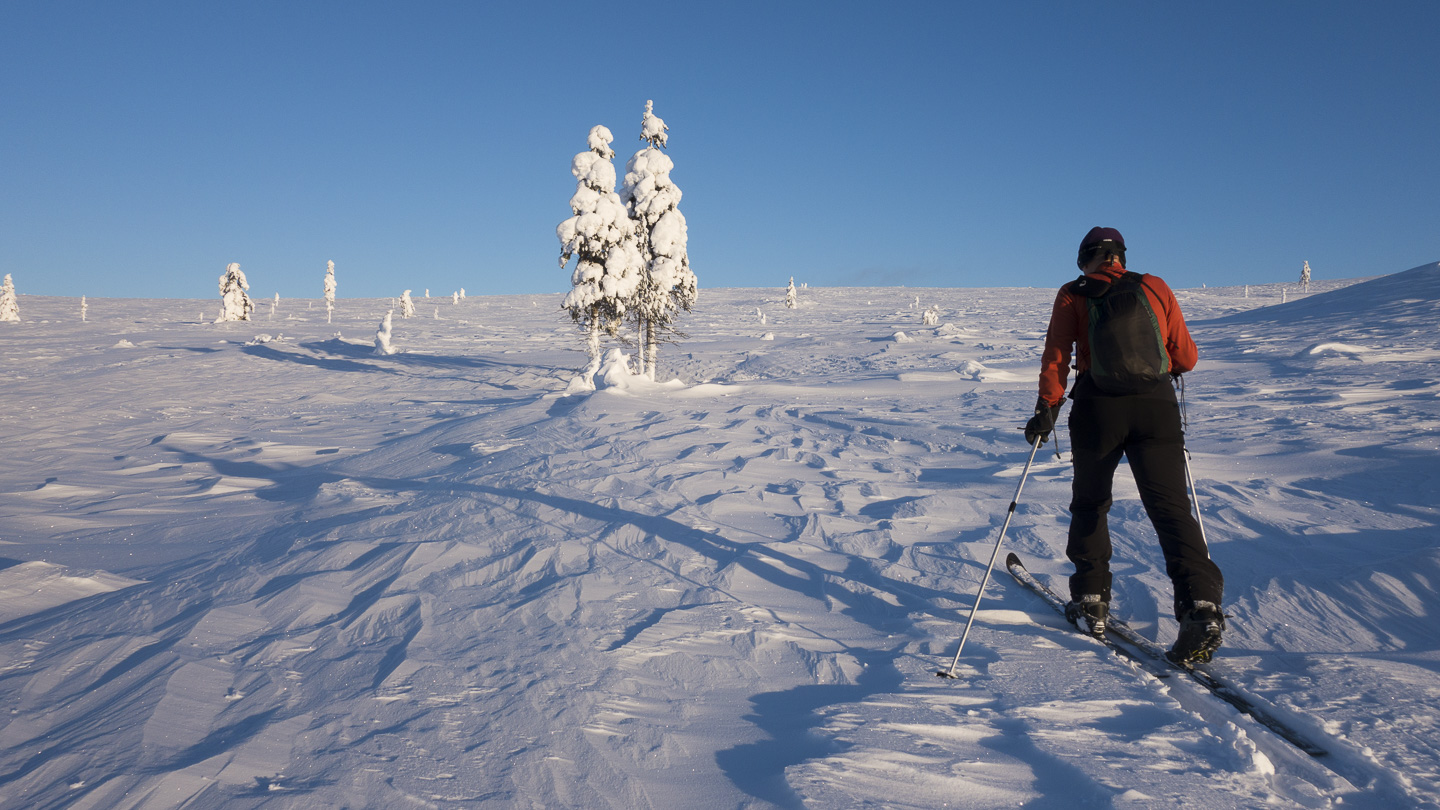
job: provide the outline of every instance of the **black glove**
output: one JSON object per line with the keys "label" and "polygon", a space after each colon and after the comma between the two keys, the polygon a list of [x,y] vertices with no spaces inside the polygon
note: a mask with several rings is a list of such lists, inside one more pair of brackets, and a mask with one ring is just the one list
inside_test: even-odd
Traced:
{"label": "black glove", "polygon": [[1042,443],[1048,440],[1050,432],[1054,430],[1057,417],[1062,405],[1048,406],[1042,398],[1036,402],[1035,413],[1026,424],[1024,430],[1027,443],[1033,445],[1037,439]]}

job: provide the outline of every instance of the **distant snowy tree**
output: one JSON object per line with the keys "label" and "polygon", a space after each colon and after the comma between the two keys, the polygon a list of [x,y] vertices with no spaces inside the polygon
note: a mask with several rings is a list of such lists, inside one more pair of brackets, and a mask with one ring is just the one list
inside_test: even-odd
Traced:
{"label": "distant snowy tree", "polygon": [[88,304],[85,296],[82,296],[81,305],[81,316],[82,322],[86,322],[88,319]]}
{"label": "distant snowy tree", "polygon": [[458,291],[458,295],[461,300],[466,299],[466,293],[463,287]]}
{"label": "distant snowy tree", "polygon": [[663,120],[653,114],[653,102],[647,100],[642,118],[641,140],[649,144],[628,161],[621,195],[630,217],[635,221],[638,242],[644,262],[644,269],[634,314],[640,328],[639,366],[643,375],[655,379],[658,348],[664,334],[676,334],[673,324],[679,310],[690,311],[697,299],[697,280],[689,266],[687,247],[687,223],[679,209],[682,193],[669,177],[674,163],[661,150],[668,142],[668,129]]}
{"label": "distant snowy tree", "polygon": [[276,292],[273,299],[270,314],[270,318],[273,320],[277,312],[280,300],[280,296],[278,292]]}
{"label": "distant snowy tree", "polygon": [[560,267],[565,268],[573,254],[578,259],[572,275],[572,289],[561,305],[585,332],[587,354],[593,367],[600,361],[600,333],[602,329],[614,336],[631,307],[641,280],[644,260],[636,243],[634,225],[615,190],[614,152],[609,145],[614,138],[605,126],[594,126],[587,139],[588,150],[573,157],[571,172],[577,180],[576,190],[570,201],[572,216],[557,226],[556,235],[561,244]]}
{"label": "distant snowy tree", "polygon": [[327,324],[331,322],[333,314],[337,285],[335,277],[333,260],[327,262],[327,269],[324,281],[324,299],[326,303],[327,315]]}
{"label": "distant snowy tree", "polygon": [[255,306],[247,293],[249,285],[238,263],[229,263],[226,271],[219,279],[219,288],[223,304],[221,312],[216,322],[235,321],[250,321],[250,313],[255,310]]}
{"label": "distant snowy tree", "polygon": [[452,304],[459,304],[459,292],[452,292]]}
{"label": "distant snowy tree", "polygon": [[789,284],[786,293],[785,303],[786,307],[793,310],[798,308],[797,291],[794,282],[793,277],[790,277]]}
{"label": "distant snowy tree", "polygon": [[392,327],[393,311],[389,311],[384,317],[377,330],[375,340],[375,355],[392,355],[397,351],[391,342],[392,338]]}
{"label": "distant snowy tree", "polygon": [[17,296],[11,274],[6,274],[0,286],[0,322],[20,322]]}
{"label": "distant snowy tree", "polygon": [[1308,292],[1308,289],[1311,278],[1311,270],[1307,259],[1304,264],[1299,281],[1302,291]]}
{"label": "distant snowy tree", "polygon": [[940,317],[940,309],[937,305],[933,305],[925,310],[922,316],[922,325],[929,326],[938,326]]}
{"label": "distant snowy tree", "polygon": [[416,309],[410,294],[412,290],[406,289],[402,294],[400,301],[401,314],[403,318],[409,318],[415,315]]}

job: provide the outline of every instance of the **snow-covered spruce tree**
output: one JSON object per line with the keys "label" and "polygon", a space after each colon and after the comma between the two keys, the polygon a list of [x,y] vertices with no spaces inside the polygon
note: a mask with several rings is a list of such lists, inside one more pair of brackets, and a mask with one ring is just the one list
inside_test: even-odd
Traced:
{"label": "snow-covered spruce tree", "polygon": [[683,193],[669,178],[674,163],[661,151],[668,142],[668,129],[663,120],[653,114],[653,102],[647,100],[642,118],[641,140],[649,144],[628,161],[621,196],[636,227],[637,238],[644,262],[644,271],[633,315],[640,330],[639,367],[643,375],[655,380],[658,347],[665,334],[677,334],[673,324],[679,310],[690,311],[697,298],[697,281],[688,263],[686,222],[678,207]]}
{"label": "snow-covered spruce tree", "polygon": [[595,126],[590,131],[587,142],[589,149],[573,157],[571,171],[577,180],[576,190],[570,201],[572,216],[557,225],[556,234],[561,244],[560,267],[565,268],[572,255],[578,258],[572,276],[573,288],[561,305],[585,332],[587,355],[591,364],[586,373],[592,376],[600,364],[600,333],[602,329],[614,336],[631,307],[640,283],[644,261],[636,242],[634,226],[620,198],[614,191],[615,179],[611,133],[605,126]]}
{"label": "snow-covered spruce tree", "polygon": [[334,273],[334,261],[327,261],[327,269],[324,281],[324,299],[326,303],[327,313],[327,324],[329,324],[333,315],[335,296],[337,285]]}
{"label": "snow-covered spruce tree", "polygon": [[11,274],[6,274],[0,287],[0,322],[20,322],[17,296]]}
{"label": "snow-covered spruce tree", "polygon": [[375,341],[375,355],[386,356],[393,354],[397,351],[392,344],[392,329],[393,311],[389,311],[384,317],[377,330]]}
{"label": "snow-covered spruce tree", "polygon": [[1305,260],[1303,268],[1299,280],[1302,291],[1308,292],[1308,289],[1311,278],[1311,270],[1307,260]]}
{"label": "snow-covered spruce tree", "polygon": [[786,307],[793,310],[798,308],[797,291],[794,282],[793,277],[791,277],[787,289],[785,303]]}
{"label": "snow-covered spruce tree", "polygon": [[407,319],[414,316],[416,311],[413,301],[410,294],[411,290],[408,289],[403,291],[400,301],[401,313],[402,317]]}
{"label": "snow-covered spruce tree", "polygon": [[219,277],[219,290],[222,297],[222,310],[216,322],[235,321],[250,321],[250,313],[255,310],[255,305],[247,294],[249,285],[238,263],[229,263],[225,273]]}
{"label": "snow-covered spruce tree", "polygon": [[88,304],[85,296],[82,296],[81,305],[81,318],[82,322],[86,322],[88,319]]}

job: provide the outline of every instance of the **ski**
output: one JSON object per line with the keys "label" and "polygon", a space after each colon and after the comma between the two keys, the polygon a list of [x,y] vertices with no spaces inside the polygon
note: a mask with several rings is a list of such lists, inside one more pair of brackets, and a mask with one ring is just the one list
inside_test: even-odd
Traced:
{"label": "ski", "polygon": [[[1245,693],[1243,689],[1201,664],[1181,665],[1170,660],[1162,646],[1142,635],[1112,614],[1108,619],[1106,635],[1094,638],[1119,654],[1137,663],[1151,675],[1162,678],[1177,675],[1188,676],[1211,693],[1312,757],[1323,757],[1328,751],[1264,708],[1259,699]],[[1017,582],[1040,597],[1062,617],[1066,616],[1066,601],[1028,571],[1017,554],[1009,553],[1006,562],[1007,568]]]}

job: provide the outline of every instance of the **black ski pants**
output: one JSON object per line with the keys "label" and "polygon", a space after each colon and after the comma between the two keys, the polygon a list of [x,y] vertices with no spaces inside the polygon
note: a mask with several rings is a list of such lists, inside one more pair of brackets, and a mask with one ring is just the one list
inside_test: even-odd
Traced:
{"label": "black ski pants", "polygon": [[1122,456],[1128,461],[1147,514],[1159,538],[1174,593],[1177,613],[1191,601],[1202,600],[1221,605],[1224,578],[1210,556],[1200,527],[1192,513],[1187,488],[1182,429],[1178,405],[1173,398],[1101,397],[1074,399],[1068,422],[1073,452],[1074,475],[1067,555],[1076,568],[1069,581],[1072,599],[1084,594],[1099,594],[1110,600],[1112,547],[1107,518],[1112,502],[1112,479]]}

